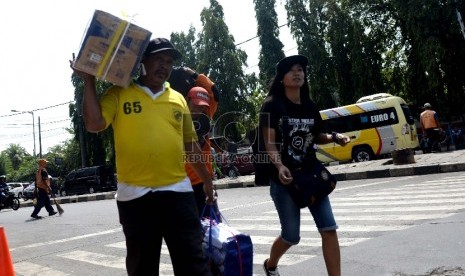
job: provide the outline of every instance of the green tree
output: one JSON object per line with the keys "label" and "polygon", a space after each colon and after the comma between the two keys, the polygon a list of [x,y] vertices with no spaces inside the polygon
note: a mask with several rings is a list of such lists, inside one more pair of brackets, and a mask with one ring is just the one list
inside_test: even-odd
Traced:
{"label": "green tree", "polygon": [[325,39],[328,26],[327,5],[327,1],[321,0],[309,1],[311,0],[287,0],[285,5],[290,29],[293,36],[296,40],[298,47],[298,52],[308,56],[309,60],[308,73],[308,78],[311,89],[311,98],[317,103],[320,108],[328,108],[336,106],[338,97],[338,87],[333,73],[334,69],[330,55],[327,50],[327,43]]}
{"label": "green tree", "polygon": [[275,0],[254,0],[257,24],[257,35],[259,39],[260,46],[259,63],[259,71],[260,69],[259,78],[261,87],[266,95],[266,90],[275,72],[275,64],[285,56],[283,50],[284,45],[279,39],[279,34],[278,17],[275,10],[276,4]]}
{"label": "green tree", "polygon": [[223,7],[215,0],[211,0],[209,8],[204,8],[200,15],[203,29],[195,35],[195,29],[191,26],[187,34],[183,33],[171,33],[171,40],[183,55],[183,59],[180,63],[206,75],[214,82],[220,93],[218,110],[214,122],[214,135],[226,136],[230,141],[239,142],[246,136],[247,129],[253,125],[253,119],[257,111],[252,93],[257,90],[258,80],[255,73],[245,74],[243,70],[247,65],[247,56],[245,52],[237,48],[233,36],[229,34],[229,30],[224,21]]}
{"label": "green tree", "polygon": [[464,7],[465,1],[408,1],[392,0],[403,36],[409,47],[407,52],[408,60],[409,92],[417,105],[428,102],[437,107],[441,107],[441,113],[446,120],[457,118],[462,113],[463,105],[463,98],[465,94],[465,81],[463,77],[465,70],[465,41],[460,32],[460,28],[456,16],[456,7]]}
{"label": "green tree", "polygon": [[195,70],[198,70],[198,63],[196,47],[195,46],[196,42],[195,37],[196,31],[194,27],[190,26],[187,34],[183,32],[177,33],[172,33],[170,36],[170,41],[176,46],[177,50],[179,50],[183,57],[179,62],[181,66],[186,66]]}
{"label": "green tree", "polygon": [[[109,160],[114,165],[114,145],[112,129],[111,127],[99,133],[90,133],[85,128],[82,116],[82,104],[84,85],[80,78],[73,74],[71,79],[75,89],[75,103],[70,104],[70,116],[72,120],[74,129],[73,130],[75,134],[75,139],[80,147],[81,167],[106,164]],[[110,83],[97,80],[96,85],[97,97],[100,97],[111,85]]]}
{"label": "green tree", "polygon": [[29,155],[25,149],[18,144],[10,144],[9,146],[4,152],[6,155],[13,170],[18,170],[20,167],[23,161],[27,159],[29,156],[29,159],[33,159],[33,157]]}
{"label": "green tree", "polygon": [[8,156],[5,150],[0,153],[0,175],[7,175],[10,170],[11,172],[12,168],[11,161]]}

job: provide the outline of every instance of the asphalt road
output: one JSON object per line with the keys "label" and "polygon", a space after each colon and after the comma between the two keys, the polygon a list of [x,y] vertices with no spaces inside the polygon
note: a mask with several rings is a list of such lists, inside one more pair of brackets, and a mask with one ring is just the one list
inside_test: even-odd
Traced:
{"label": "asphalt road", "polygon": [[[463,235],[465,228],[465,172],[426,175],[340,181],[331,199],[336,219],[340,227],[338,231],[341,247],[343,275],[356,276],[390,275],[403,276],[446,275],[465,275],[465,240]],[[13,261],[18,276],[27,275],[98,275],[107,276],[126,275],[124,268],[125,246],[114,200],[96,200],[87,202],[63,204],[65,214],[38,220],[30,220],[31,207],[21,207],[18,211],[4,210],[0,212],[0,225],[5,227]],[[261,266],[268,253],[272,241],[279,232],[279,224],[267,186],[219,190],[219,206],[230,225],[252,237],[254,248],[254,275],[264,275]],[[302,241],[285,255],[280,266],[281,275],[326,275],[324,264],[321,254],[320,239],[310,215],[304,214],[302,218]],[[161,275],[172,275],[167,248],[162,248]]]}

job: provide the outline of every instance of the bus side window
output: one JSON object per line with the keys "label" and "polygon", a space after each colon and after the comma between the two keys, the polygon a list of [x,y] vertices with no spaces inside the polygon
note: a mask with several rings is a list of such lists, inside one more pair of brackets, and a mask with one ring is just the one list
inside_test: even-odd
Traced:
{"label": "bus side window", "polygon": [[403,112],[405,117],[408,124],[413,125],[414,123],[414,118],[411,113],[409,108],[408,105],[402,104],[401,103],[401,108]]}

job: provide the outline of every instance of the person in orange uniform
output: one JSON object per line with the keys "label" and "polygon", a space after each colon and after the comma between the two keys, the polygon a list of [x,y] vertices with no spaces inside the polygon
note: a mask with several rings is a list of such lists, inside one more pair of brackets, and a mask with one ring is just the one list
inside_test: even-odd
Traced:
{"label": "person in orange uniform", "polygon": [[[210,122],[216,113],[218,106],[218,91],[213,81],[204,74],[200,74],[188,67],[176,67],[173,71],[168,81],[172,88],[185,95],[192,117],[193,122],[198,136],[198,141],[202,151],[202,156],[198,156],[202,161],[206,163],[208,169],[213,179],[213,164],[210,138],[209,140]],[[206,196],[203,190],[203,182],[194,171],[188,162],[186,165],[186,171],[193,187],[199,214],[200,217],[205,207],[205,200]],[[218,208],[215,201],[214,207]]]}
{"label": "person in orange uniform", "polygon": [[[210,139],[209,140],[210,122],[216,109],[217,105],[212,96],[204,87],[196,86],[189,90],[187,97],[187,102],[198,137],[198,141],[202,151],[202,155],[195,158],[199,158],[206,163],[207,168],[212,178],[213,178],[213,164]],[[205,206],[206,193],[203,190],[203,182],[192,168],[189,162],[186,165],[186,171],[194,190],[199,216],[202,216]]]}
{"label": "person in orange uniform", "polygon": [[420,115],[420,119],[421,127],[423,132],[423,136],[429,139],[428,145],[426,151],[428,153],[432,151],[439,151],[440,147],[439,146],[439,141],[440,135],[439,131],[440,129],[440,125],[437,113],[433,110],[430,103],[424,103],[424,111]]}

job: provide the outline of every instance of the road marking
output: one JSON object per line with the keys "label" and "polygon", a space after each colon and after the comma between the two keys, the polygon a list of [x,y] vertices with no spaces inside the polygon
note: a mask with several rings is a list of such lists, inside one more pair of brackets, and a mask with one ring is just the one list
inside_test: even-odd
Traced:
{"label": "road marking", "polygon": [[[314,257],[316,257],[316,255],[311,255],[293,254],[287,253],[281,257],[279,264],[279,266],[288,266],[297,264],[310,259]],[[262,266],[265,259],[269,258],[269,254],[254,254],[253,257],[253,264]]]}
{"label": "road marking", "polygon": [[[113,256],[114,255],[101,254],[92,252],[77,250],[66,253],[58,255],[57,256],[72,260],[83,262],[95,265],[113,268],[118,269],[126,270],[125,261],[126,261],[125,257]],[[160,275],[174,275],[173,270],[171,264],[160,263],[160,272],[164,273]]]}
{"label": "road marking", "polygon": [[[408,229],[411,225],[364,225],[360,226],[352,225],[344,225],[339,228],[345,232],[375,232],[390,231],[394,231]],[[269,231],[281,231],[281,225],[262,225],[256,224],[254,225],[246,225],[237,227],[238,230],[242,232],[259,230],[262,231],[265,229]],[[300,230],[302,232],[317,231],[316,225],[301,225]]]}
{"label": "road marking", "polygon": [[465,182],[463,181],[455,182],[457,181],[451,182],[453,181],[447,181],[441,180],[443,181],[433,183],[423,182],[424,183],[408,184],[397,187],[386,188],[385,190],[389,190],[394,189],[392,190],[399,189],[399,190],[406,189],[416,190],[421,191],[419,190],[430,188],[428,189],[433,189],[438,187],[443,188],[459,188],[464,187]]}
{"label": "road marking", "polygon": [[[320,237],[316,238],[306,238],[302,237],[298,245],[300,247],[321,247],[322,242]],[[251,235],[252,243],[252,244],[259,245],[257,244],[264,245],[269,245],[273,244],[273,243],[276,238],[277,237],[267,236],[259,236]],[[362,242],[363,242],[370,239],[371,238],[339,238],[339,243],[341,247],[349,246]]]}
{"label": "road marking", "polygon": [[[424,189],[422,186],[421,190],[412,190],[390,189],[383,192],[368,192],[360,194],[359,195],[368,196],[374,196],[391,195],[400,194],[405,195],[412,194],[410,195],[421,194],[433,194],[438,192],[438,188],[436,187],[429,189]],[[452,193],[459,192],[465,192],[465,188],[459,188],[455,189],[442,189],[439,191],[444,192]],[[353,200],[353,198],[335,198],[331,201],[347,200],[345,201]],[[358,194],[357,196],[353,197],[358,198]]]}
{"label": "road marking", "polygon": [[338,185],[336,189],[339,191],[340,190],[344,190],[355,189],[365,187],[372,186],[389,183],[393,182],[397,182],[410,179],[412,178],[416,178],[418,176],[407,176],[409,177],[404,177],[387,180],[383,181],[375,182],[367,184],[361,184],[359,185],[355,184],[348,187],[339,187],[342,185]]}
{"label": "road marking", "polygon": [[442,213],[440,214],[429,214],[407,215],[388,215],[366,216],[345,216],[337,217],[336,221],[385,221],[389,220],[400,221],[412,221],[423,220],[438,219],[447,217],[452,215],[456,213],[450,213],[446,214]]}
{"label": "road marking", "polygon": [[56,240],[38,243],[22,246],[14,248],[11,248],[10,251],[15,251],[13,250],[28,248],[32,248],[51,245],[61,243],[83,239],[97,236],[110,234],[117,233],[122,231],[122,228],[115,228],[117,229],[113,229],[105,231],[99,232],[83,235],[73,237],[65,239]]}
{"label": "road marking", "polygon": [[373,200],[375,198],[354,198],[348,202],[343,202],[340,200],[332,200],[331,203],[333,206],[385,206],[390,204],[401,205],[419,205],[423,204],[428,205],[436,204],[457,203],[464,203],[464,197],[446,199],[448,198],[420,199],[404,201],[400,200],[402,198],[396,198],[392,199],[386,198],[376,198],[376,201],[368,201],[369,199]]}
{"label": "road marking", "polygon": [[14,264],[15,273],[19,276],[19,275],[30,276],[65,276],[72,275],[61,271],[55,270],[49,267],[45,266],[43,266],[28,262],[20,262]]}
{"label": "road marking", "polygon": [[[357,215],[351,216],[346,216],[338,217],[336,221],[350,221],[355,220],[373,221],[396,220],[403,220],[408,221],[417,220],[436,219],[455,214],[456,213],[446,213],[448,214],[441,213],[436,214],[412,214],[402,215],[404,214],[396,215],[390,215],[380,214],[376,215],[356,216]],[[240,222],[247,221],[255,222],[260,221],[274,221],[278,222],[279,220],[277,216],[251,216],[251,217],[232,219],[228,220],[233,222],[236,221]],[[306,216],[302,216],[300,221],[312,221],[313,223],[313,218]]]}
{"label": "road marking", "polygon": [[409,212],[434,211],[454,211],[465,208],[465,205],[461,205],[447,206],[418,206],[406,207],[408,206],[396,207],[375,208],[355,209],[333,208],[333,212],[336,213],[375,213],[396,212],[400,212],[404,213]]}
{"label": "road marking", "polygon": [[[105,245],[105,246],[109,247],[122,249],[126,249],[126,242],[124,241],[120,242],[118,242]],[[162,244],[161,253],[161,254],[165,255],[169,255],[169,252],[165,244]]]}
{"label": "road marking", "polygon": [[121,269],[125,269],[125,257],[114,256],[110,255],[102,254],[92,252],[77,250],[66,253],[57,255],[58,257],[62,257],[68,259],[84,262],[96,265],[114,268]]}

